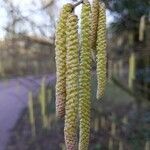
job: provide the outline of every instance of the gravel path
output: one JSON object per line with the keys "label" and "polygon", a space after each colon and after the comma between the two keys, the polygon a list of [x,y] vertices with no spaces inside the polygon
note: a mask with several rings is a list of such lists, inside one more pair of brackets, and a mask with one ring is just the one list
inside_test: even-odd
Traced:
{"label": "gravel path", "polygon": [[[24,108],[27,107],[28,93],[30,91],[32,91],[34,95],[35,94],[38,92],[40,85],[40,84],[42,77],[27,77],[23,78],[20,78],[12,79],[5,81],[1,81],[0,84],[0,150],[4,150],[7,143],[11,134],[11,130],[15,125],[15,124],[19,118],[20,115]],[[46,76],[46,82],[52,84],[50,83],[54,83],[55,77],[54,75],[50,77]]]}

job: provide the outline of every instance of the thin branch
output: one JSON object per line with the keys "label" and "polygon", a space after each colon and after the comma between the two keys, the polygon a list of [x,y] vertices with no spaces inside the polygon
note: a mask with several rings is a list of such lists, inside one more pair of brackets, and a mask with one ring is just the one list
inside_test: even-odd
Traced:
{"label": "thin branch", "polygon": [[75,4],[74,3],[74,8],[83,3],[83,0],[80,0],[80,1]]}
{"label": "thin branch", "polygon": [[89,3],[89,1],[87,0],[83,0],[84,3]]}
{"label": "thin branch", "polygon": [[41,10],[44,9],[46,9],[54,3],[54,1],[52,0],[50,0],[50,2],[41,8]]}
{"label": "thin branch", "polygon": [[[20,33],[16,33],[19,37],[20,35],[20,38],[32,41],[38,43],[46,45],[53,45],[54,43],[54,39],[51,38],[50,40],[50,38],[37,36],[37,37],[35,36],[31,36]],[[2,27],[3,29],[10,33],[12,33],[14,32],[10,29],[6,27]]]}
{"label": "thin branch", "polygon": [[22,35],[22,38],[25,38],[34,42],[35,42],[46,45],[53,45],[54,44],[54,40],[52,39],[50,39],[42,37],[37,37],[25,35]]}

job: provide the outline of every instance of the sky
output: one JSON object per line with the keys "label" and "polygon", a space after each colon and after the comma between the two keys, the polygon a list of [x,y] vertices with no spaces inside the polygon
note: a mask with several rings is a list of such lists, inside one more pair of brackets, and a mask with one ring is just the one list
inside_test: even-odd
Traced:
{"label": "sky", "polygon": [[[24,17],[25,16],[30,16],[30,19],[37,23],[38,25],[47,24],[47,27],[50,23],[49,16],[47,16],[46,12],[40,11],[37,12],[39,13],[33,13],[32,16],[30,11],[33,10],[33,11],[41,8],[42,6],[40,2],[40,0],[11,0],[9,1],[13,1],[14,5],[21,8]],[[1,38],[2,40],[5,35],[4,29],[3,28],[7,23],[9,21],[7,16],[7,12],[6,12],[4,7],[3,4],[3,0],[0,0],[0,40]],[[71,0],[56,0],[53,8],[48,10],[49,12],[50,10],[52,14],[52,9],[56,9],[52,15],[56,18],[58,17],[60,8],[66,3],[70,1]],[[108,25],[113,21],[113,17],[110,13],[109,11],[106,12],[107,18],[107,25]],[[77,7],[75,11],[78,16],[80,17],[81,9],[81,5]],[[45,28],[47,36],[53,36],[53,31],[50,32],[49,28]],[[23,25],[28,29],[30,27],[29,24],[25,24],[27,25]],[[42,0],[46,3],[51,0]],[[24,28],[22,29],[20,25],[19,31],[20,30],[24,30]],[[30,28],[29,30],[29,35],[30,33]],[[92,0],[89,1],[92,2]]]}
{"label": "sky", "polygon": [[[44,24],[45,24],[45,20],[48,20],[46,13],[40,11],[36,11],[36,13],[32,13],[32,16],[30,10],[32,10],[33,11],[41,8],[41,4],[39,0],[9,0],[14,2],[13,3],[15,6],[20,8],[22,12],[23,16],[30,16],[28,17],[39,25]],[[7,13],[5,10],[3,3],[3,0],[0,0],[0,38],[2,39],[4,37],[5,33],[2,27],[4,27],[7,23],[8,22],[9,22],[8,18]],[[29,24],[25,24],[26,28],[29,28]],[[24,27],[23,25],[22,27]]]}

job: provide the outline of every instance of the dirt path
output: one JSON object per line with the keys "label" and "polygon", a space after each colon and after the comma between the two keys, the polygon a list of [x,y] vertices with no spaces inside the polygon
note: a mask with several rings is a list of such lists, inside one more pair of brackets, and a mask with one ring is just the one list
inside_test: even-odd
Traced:
{"label": "dirt path", "polygon": [[[31,91],[35,94],[37,93],[40,85],[41,79],[41,77],[26,77],[24,78],[11,79],[9,80],[0,82],[0,150],[4,150],[7,143],[11,134],[11,129],[12,129],[19,118],[20,114],[25,107],[27,107],[28,92]],[[49,83],[50,82],[54,82],[55,76],[50,76],[52,77],[46,77],[47,81],[45,82]]]}

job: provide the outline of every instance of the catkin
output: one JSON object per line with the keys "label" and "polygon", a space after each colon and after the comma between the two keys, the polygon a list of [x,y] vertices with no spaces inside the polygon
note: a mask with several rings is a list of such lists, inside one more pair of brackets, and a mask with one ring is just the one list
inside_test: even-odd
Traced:
{"label": "catkin", "polygon": [[66,23],[68,16],[71,12],[73,8],[74,7],[70,4],[66,4],[62,9],[56,31],[56,43],[55,41],[56,47],[55,51],[56,55],[56,75],[57,79],[56,84],[56,113],[58,117],[63,117],[65,113],[65,109],[66,91],[66,32],[67,26],[66,28]]}
{"label": "catkin", "polygon": [[97,44],[97,59],[96,57],[97,61],[97,80],[98,84],[97,91],[97,99],[101,98],[103,95],[105,90],[106,82],[106,12],[104,4],[100,4],[99,7],[100,11],[99,9],[99,16],[98,27]]}
{"label": "catkin", "polygon": [[76,150],[77,148],[77,121],[78,109],[77,111],[78,103],[78,80],[79,56],[78,56],[79,54],[78,49],[79,51],[78,30],[78,19],[76,15],[72,14],[70,14],[67,21],[67,29],[66,33],[67,37],[66,46],[67,44],[67,51],[66,64],[67,68],[66,77],[66,105],[65,122],[65,126],[64,130],[66,146],[67,150]]}
{"label": "catkin", "polygon": [[91,41],[90,43],[91,37],[91,32],[90,28],[91,22],[91,15],[90,17],[91,8],[89,2],[85,2],[82,6],[81,21],[81,44],[80,63],[79,84],[79,119],[80,123],[79,144],[79,150],[87,150],[88,148],[89,143],[90,125],[90,93],[91,91],[90,84],[91,74],[90,76],[91,70]]}
{"label": "catkin", "polygon": [[92,32],[91,37],[91,44],[92,50],[95,54],[96,52],[96,48],[97,34],[98,25],[99,11],[99,0],[93,0],[92,7],[91,6],[92,14],[91,20],[92,18],[91,27],[91,34]]}

